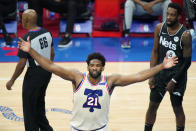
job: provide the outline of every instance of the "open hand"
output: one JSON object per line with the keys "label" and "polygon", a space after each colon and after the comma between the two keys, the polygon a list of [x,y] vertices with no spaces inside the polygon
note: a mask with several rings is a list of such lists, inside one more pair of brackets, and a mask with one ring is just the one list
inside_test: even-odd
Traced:
{"label": "open hand", "polygon": [[30,38],[28,35],[27,40],[28,41],[24,41],[21,37],[19,37],[20,41],[18,43],[19,48],[23,51],[25,52],[29,52],[31,47],[30,44]]}
{"label": "open hand", "polygon": [[175,56],[171,58],[168,58],[168,54],[167,54],[164,59],[163,64],[163,65],[165,69],[170,68],[174,66],[178,63],[178,58]]}

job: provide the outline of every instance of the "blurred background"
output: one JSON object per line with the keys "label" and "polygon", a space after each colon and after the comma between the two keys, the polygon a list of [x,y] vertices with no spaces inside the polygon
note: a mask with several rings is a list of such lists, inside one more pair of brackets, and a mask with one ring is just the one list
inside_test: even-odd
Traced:
{"label": "blurred background", "polygon": [[[38,25],[47,29],[52,33],[56,55],[55,57],[55,61],[85,61],[86,56],[90,53],[95,51],[102,52],[106,57],[108,61],[149,61],[153,43],[153,37],[154,29],[156,24],[163,21],[162,13],[154,15],[148,14],[137,15],[137,12],[133,12],[131,17],[124,14],[130,14],[129,9],[129,4],[130,0],[58,0],[0,0],[1,7],[7,7],[2,17],[6,32],[0,27],[0,62],[16,62],[19,60],[16,56],[18,48],[17,47],[17,38],[22,36],[28,31],[22,28],[21,19],[23,11],[29,8],[35,9],[38,13]],[[172,0],[170,1],[179,3],[183,9],[182,19],[179,21],[186,26],[191,32],[193,40],[193,50],[194,52],[196,34],[195,33],[196,26],[195,7],[196,4],[192,2],[192,10],[190,11],[190,3],[187,3],[187,0]],[[125,27],[125,23],[130,22],[132,23],[126,25],[130,28]],[[195,61],[195,54],[193,51],[193,61]],[[124,40],[129,45],[123,45]],[[128,29],[128,36],[124,35]],[[191,14],[186,12],[192,12]],[[143,0],[148,1],[150,0]]]}

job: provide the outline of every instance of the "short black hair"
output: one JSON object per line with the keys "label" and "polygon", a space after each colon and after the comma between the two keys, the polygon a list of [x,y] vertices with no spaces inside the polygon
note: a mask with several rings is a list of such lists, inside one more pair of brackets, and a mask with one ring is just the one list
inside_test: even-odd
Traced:
{"label": "short black hair", "polygon": [[101,61],[103,67],[104,65],[105,67],[105,62],[106,60],[104,56],[100,53],[99,52],[95,52],[93,53],[88,55],[87,60],[86,61],[88,65],[89,65],[89,64],[92,59],[97,59]]}
{"label": "short black hair", "polygon": [[181,7],[178,3],[172,2],[170,4],[169,2],[168,8],[171,7],[169,8],[173,8],[177,10],[178,15],[181,15],[182,11],[182,8]]}

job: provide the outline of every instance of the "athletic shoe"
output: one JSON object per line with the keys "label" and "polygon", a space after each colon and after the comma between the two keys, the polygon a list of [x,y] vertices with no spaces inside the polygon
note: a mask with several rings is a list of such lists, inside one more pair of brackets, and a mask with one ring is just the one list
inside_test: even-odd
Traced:
{"label": "athletic shoe", "polygon": [[71,45],[72,43],[72,39],[69,37],[63,37],[61,41],[59,42],[58,47],[67,47]]}

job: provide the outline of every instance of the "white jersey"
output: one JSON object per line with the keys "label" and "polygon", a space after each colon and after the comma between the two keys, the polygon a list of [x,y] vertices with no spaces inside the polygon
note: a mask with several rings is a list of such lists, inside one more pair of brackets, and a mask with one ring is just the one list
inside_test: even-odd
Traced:
{"label": "white jersey", "polygon": [[79,86],[74,93],[74,103],[73,107],[72,112],[71,126],[79,130],[92,130],[99,129],[107,125],[108,121],[109,108],[110,104],[110,99],[109,88],[105,76],[101,76],[101,79],[99,83],[95,85],[91,84],[89,81],[88,77],[88,73],[85,73],[81,82]]}

